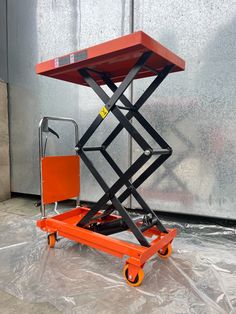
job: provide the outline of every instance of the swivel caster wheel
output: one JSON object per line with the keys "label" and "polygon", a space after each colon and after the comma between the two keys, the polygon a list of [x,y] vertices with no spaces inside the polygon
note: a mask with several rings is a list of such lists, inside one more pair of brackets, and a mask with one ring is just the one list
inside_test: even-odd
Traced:
{"label": "swivel caster wheel", "polygon": [[56,235],[56,233],[52,233],[48,235],[48,245],[50,248],[54,248],[55,245],[57,240]]}
{"label": "swivel caster wheel", "polygon": [[172,245],[170,244],[168,244],[167,247],[160,249],[158,252],[159,257],[164,258],[162,259],[167,259],[172,253]]}
{"label": "swivel caster wheel", "polygon": [[142,282],[144,278],[144,272],[142,268],[139,268],[138,272],[134,279],[135,280],[132,280],[132,276],[129,273],[129,264],[126,264],[123,270],[123,274],[125,278],[127,283],[132,286],[137,286],[141,285]]}

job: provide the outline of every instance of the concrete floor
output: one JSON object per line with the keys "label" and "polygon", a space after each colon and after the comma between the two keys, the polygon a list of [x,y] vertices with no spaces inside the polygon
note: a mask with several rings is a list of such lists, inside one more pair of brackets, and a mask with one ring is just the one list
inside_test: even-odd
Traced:
{"label": "concrete floor", "polygon": [[[35,313],[39,314],[44,313],[51,313],[49,314],[59,313],[59,311],[52,305],[48,303],[29,303],[19,299],[5,292],[0,289],[0,313],[8,314],[15,313],[33,314]],[[28,198],[16,197],[6,201],[0,202],[0,224],[2,220],[1,217],[6,215],[10,213],[21,216],[28,217],[32,217],[38,213],[38,208],[34,207],[35,198]]]}

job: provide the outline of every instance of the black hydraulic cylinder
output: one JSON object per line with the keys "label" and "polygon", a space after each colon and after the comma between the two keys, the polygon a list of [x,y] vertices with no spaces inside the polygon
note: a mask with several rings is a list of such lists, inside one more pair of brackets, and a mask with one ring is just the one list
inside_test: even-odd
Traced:
{"label": "black hydraulic cylinder", "polygon": [[119,219],[115,219],[107,222],[101,223],[95,226],[95,229],[98,230],[102,230],[111,229],[111,228],[127,226],[123,218],[117,218]]}
{"label": "black hydraulic cylinder", "polygon": [[143,232],[149,229],[155,225],[157,224],[158,220],[157,218],[153,218],[151,223],[147,224],[143,224],[140,226],[140,230]]}
{"label": "black hydraulic cylinder", "polygon": [[128,227],[123,218],[119,218],[108,222],[102,223],[95,225],[91,226],[91,230],[102,234],[107,235],[119,232],[124,231],[128,229]]}
{"label": "black hydraulic cylinder", "polygon": [[122,227],[116,227],[104,230],[98,230],[94,231],[104,235],[109,235],[117,233],[122,232],[128,229],[128,226],[122,226],[124,227],[120,226]]}

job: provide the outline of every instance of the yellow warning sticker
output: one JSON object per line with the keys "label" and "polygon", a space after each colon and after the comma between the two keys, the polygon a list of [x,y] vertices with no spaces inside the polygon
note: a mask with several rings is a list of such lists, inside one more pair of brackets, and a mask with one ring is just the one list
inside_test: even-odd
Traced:
{"label": "yellow warning sticker", "polygon": [[100,112],[100,115],[102,118],[103,119],[107,116],[108,112],[108,111],[105,106],[103,106]]}

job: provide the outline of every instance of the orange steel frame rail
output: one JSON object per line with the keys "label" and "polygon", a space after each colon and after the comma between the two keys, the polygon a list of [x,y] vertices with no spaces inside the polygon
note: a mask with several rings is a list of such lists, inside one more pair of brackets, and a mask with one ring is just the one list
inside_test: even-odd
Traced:
{"label": "orange steel frame rail", "polygon": [[[127,283],[134,287],[140,285],[144,277],[143,268],[147,260],[156,254],[163,258],[169,257],[172,252],[172,242],[177,233],[177,229],[166,229],[155,214],[143,199],[136,189],[172,154],[172,149],[148,122],[138,111],[169,73],[184,70],[185,64],[183,60],[143,32],[137,32],[108,42],[41,63],[36,66],[36,73],[62,80],[91,87],[104,103],[104,105],[91,125],[75,146],[77,156],[53,156],[48,157],[40,153],[41,185],[41,205],[42,219],[37,221],[37,226],[48,233],[48,245],[53,248],[59,235],[118,257],[128,256],[123,273]],[[79,161],[80,157],[105,192],[100,199],[92,208],[80,207],[78,203],[76,208],[50,218],[46,217],[45,204],[73,197],[80,193],[80,181]],[[123,128],[130,134],[143,150],[143,154],[123,173],[108,153],[106,149]],[[110,188],[85,154],[86,151],[99,151],[104,157],[120,178]],[[118,119],[119,124],[100,147],[89,147],[85,146],[88,140],[110,112]],[[155,79],[134,105],[123,95],[125,91],[134,79],[156,75]],[[122,204],[129,195],[133,195],[142,207],[144,215],[133,220]],[[157,150],[152,148],[130,122],[130,118],[136,118],[161,148]],[[109,235],[123,231],[131,231],[140,244],[135,244],[115,238]],[[153,156],[159,156],[132,184],[130,178]],[[114,93],[111,99],[99,85],[107,85]],[[127,188],[118,198],[116,194],[123,186]],[[113,203],[106,210],[101,210],[109,200]],[[42,124],[40,130],[40,152],[42,151]],[[122,102],[124,107],[117,105],[118,100]],[[118,88],[114,82],[122,82]],[[112,214],[114,210],[118,211],[119,215]],[[122,110],[129,111],[125,116]],[[46,131],[50,130],[54,132],[46,125]],[[147,238],[151,238],[150,242]]]}
{"label": "orange steel frame rail", "polygon": [[[144,274],[142,270],[147,260],[151,258],[154,255],[158,253],[160,257],[165,258],[169,257],[172,253],[171,244],[174,238],[177,234],[177,229],[169,229],[167,234],[159,232],[156,228],[153,227],[144,233],[147,237],[151,237],[155,236],[155,239],[150,242],[150,247],[145,247],[132,243],[131,243],[91,231],[84,228],[78,227],[75,225],[78,220],[85,216],[85,214],[91,209],[83,207],[79,207],[54,217],[40,220],[37,221],[37,226],[44,231],[49,233],[49,246],[54,247],[57,235],[67,238],[73,241],[78,242],[102,251],[120,258],[128,256],[124,270],[129,269],[128,278],[125,273],[124,275],[130,285],[135,286],[141,284]],[[104,221],[110,221],[121,217],[115,215],[111,215]]]}

